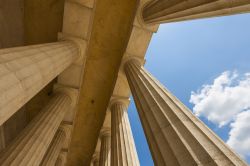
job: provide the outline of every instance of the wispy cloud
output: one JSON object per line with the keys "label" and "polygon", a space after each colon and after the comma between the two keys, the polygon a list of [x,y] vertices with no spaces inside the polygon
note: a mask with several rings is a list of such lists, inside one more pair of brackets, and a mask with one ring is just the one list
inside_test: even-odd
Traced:
{"label": "wispy cloud", "polygon": [[213,84],[209,85],[207,84],[202,86],[202,88],[196,92],[191,92],[190,102],[195,105],[193,109],[194,113],[198,116],[204,116],[210,121],[214,123],[219,125],[220,127],[229,123],[234,119],[237,114],[246,109],[250,108],[250,72],[240,76],[237,72],[231,72],[227,71],[223,73],[213,81]]}
{"label": "wispy cloud", "polygon": [[241,74],[234,72],[226,71],[216,78],[214,80],[212,84],[203,85],[201,89],[195,92],[191,92],[190,102],[194,104],[193,112],[197,116],[201,116],[206,118],[213,123],[221,127],[225,125],[230,125],[231,129],[227,143],[238,152],[243,156],[249,155],[250,149],[250,123],[246,123],[250,121],[250,73]]}

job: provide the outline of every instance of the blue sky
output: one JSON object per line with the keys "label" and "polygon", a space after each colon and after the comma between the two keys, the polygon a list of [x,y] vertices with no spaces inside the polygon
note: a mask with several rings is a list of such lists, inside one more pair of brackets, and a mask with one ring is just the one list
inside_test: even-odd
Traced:
{"label": "blue sky", "polygon": [[[233,94],[237,93],[238,85],[241,85],[240,80],[246,79],[243,74],[250,72],[250,14],[238,15],[182,22],[165,24],[161,25],[157,33],[154,34],[146,54],[146,63],[145,68],[150,72],[175,95],[186,105],[192,110],[195,105],[190,102],[191,92],[198,97],[204,85],[208,85],[210,91],[214,90],[215,79],[225,77],[232,80],[234,83],[226,83],[222,84],[225,89],[222,93],[229,89],[229,92]],[[153,162],[149,150],[133,100],[132,99],[129,108],[129,116],[137,150],[140,162],[142,166],[152,166]],[[232,125],[236,126],[236,120],[244,110],[238,111],[230,120],[230,121],[221,127],[219,127],[219,119],[208,120],[206,116],[210,115],[209,110],[207,111],[205,106],[200,103],[196,103],[200,110],[200,119],[204,122],[226,142],[229,138],[229,133],[232,128]],[[231,77],[235,71],[237,74],[237,78]],[[246,156],[246,160],[250,163],[250,156]],[[246,98],[250,95],[245,93]],[[250,102],[246,101],[245,105]]]}

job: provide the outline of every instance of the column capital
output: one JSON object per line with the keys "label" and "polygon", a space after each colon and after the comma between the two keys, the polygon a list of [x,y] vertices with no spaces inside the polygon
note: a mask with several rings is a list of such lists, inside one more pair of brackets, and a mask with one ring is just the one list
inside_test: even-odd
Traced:
{"label": "column capital", "polygon": [[120,103],[127,107],[128,107],[129,103],[130,103],[130,99],[128,97],[114,96],[116,97],[112,96],[110,101],[109,108],[110,106],[110,110],[114,104]]}
{"label": "column capital", "polygon": [[66,160],[67,154],[69,152],[63,151],[61,150],[59,156],[60,157],[65,158]]}
{"label": "column capital", "polygon": [[92,157],[92,161],[94,162],[99,161],[100,153],[101,152],[94,152],[93,156]]}
{"label": "column capital", "polygon": [[67,87],[63,85],[57,84],[55,84],[53,88],[55,89],[53,91],[56,93],[61,93],[65,94],[70,97],[71,101],[72,99],[71,106],[73,107],[77,104],[78,94],[78,90],[73,88]]}
{"label": "column capital", "polygon": [[100,132],[100,138],[107,136],[111,136],[111,129],[108,127],[103,127]]}
{"label": "column capital", "polygon": [[61,41],[71,41],[77,45],[79,49],[79,56],[75,61],[74,63],[78,64],[82,64],[84,59],[86,58],[84,58],[87,47],[87,41],[83,39],[79,38],[63,33],[59,32],[61,33],[58,33],[58,40]]}
{"label": "column capital", "polygon": [[72,125],[67,124],[63,122],[62,122],[60,126],[59,125],[59,130],[63,131],[65,135],[66,139],[64,140],[69,140],[71,136]]}
{"label": "column capital", "polygon": [[144,66],[144,65],[146,61],[145,59],[140,57],[129,55],[130,56],[126,56],[122,61],[122,67],[123,69],[126,65],[128,63],[132,62],[138,64],[140,66]]}
{"label": "column capital", "polygon": [[134,61],[137,65],[138,63],[138,66],[143,66],[145,64],[146,60],[144,58],[128,54],[129,53],[125,53],[125,54],[122,60],[120,68],[121,73],[125,75],[125,68],[126,64],[132,62],[130,61]]}
{"label": "column capital", "polygon": [[57,159],[55,166],[64,166],[67,158],[67,152],[63,151],[61,151]]}
{"label": "column capital", "polygon": [[58,129],[59,132],[60,130],[65,137],[66,138],[67,131],[65,130],[67,130],[64,126],[60,125]]}
{"label": "column capital", "polygon": [[152,24],[154,25],[145,22],[145,21],[143,17],[143,12],[147,5],[153,2],[151,1],[153,0],[145,0],[141,1],[137,10],[138,13],[136,14],[137,18],[138,21],[141,26],[153,32],[157,32],[159,25],[160,24]]}

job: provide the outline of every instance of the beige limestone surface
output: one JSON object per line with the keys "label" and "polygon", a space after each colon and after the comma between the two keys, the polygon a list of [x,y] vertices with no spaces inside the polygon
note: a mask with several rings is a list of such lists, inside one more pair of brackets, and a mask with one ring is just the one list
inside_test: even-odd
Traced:
{"label": "beige limestone surface", "polygon": [[74,89],[59,88],[55,90],[55,94],[51,101],[44,108],[40,113],[22,132],[12,144],[5,149],[1,155],[0,160],[0,164],[4,166],[14,165],[25,166],[31,165],[34,166],[39,166],[58,128],[65,114],[68,109],[72,109],[74,105],[76,100],[77,94]]}
{"label": "beige limestone surface", "polygon": [[0,125],[1,125],[33,97],[43,88],[59,74],[77,59],[79,55],[79,48],[73,42],[67,41],[62,42],[58,42],[46,44],[28,46],[22,47],[2,49],[0,52],[0,80],[1,84],[0,89]]}
{"label": "beige limestone surface", "polygon": [[60,126],[55,135],[44,157],[40,165],[43,166],[54,166],[58,158],[61,151],[66,138],[66,130],[65,132],[63,126]]}
{"label": "beige limestone surface", "polygon": [[149,24],[155,24],[171,22],[190,20],[204,18],[214,17],[244,13],[250,12],[250,0],[190,0],[186,1],[182,0],[177,0],[169,2],[164,0],[160,0],[156,2],[151,1],[151,3],[146,4],[142,12],[142,16],[144,21]]}
{"label": "beige limestone surface", "polygon": [[102,130],[100,132],[101,145],[100,149],[99,166],[110,166],[111,164],[111,128],[102,128]]}
{"label": "beige limestone surface", "polygon": [[67,166],[68,164],[73,166],[82,164],[86,166],[90,164],[91,157],[94,152],[98,138],[100,129],[101,129],[105,116],[110,97],[111,97],[122,57],[128,41],[132,26],[137,3],[136,1],[122,0],[103,0],[101,1],[96,1],[94,17],[93,19],[90,38],[86,54],[87,58],[84,73],[82,85],[80,89],[80,94],[78,108],[75,121],[71,144],[69,150]]}
{"label": "beige limestone surface", "polygon": [[128,102],[126,101],[120,100],[116,100],[118,101],[112,101],[111,106],[111,165],[114,166],[140,166],[137,153],[131,129],[127,111]]}
{"label": "beige limestone surface", "polygon": [[24,36],[24,27],[23,19],[24,15],[23,12],[24,3],[23,5],[23,0],[1,0],[0,3],[0,48],[19,46],[23,44]]}
{"label": "beige limestone surface", "polygon": [[[132,15],[128,16],[136,5],[131,2],[128,3],[124,2],[123,8],[115,3],[108,6],[103,4],[93,10],[94,4],[94,0],[70,0],[66,2],[65,10],[64,14],[65,20],[64,24],[65,28],[62,28],[63,6],[63,1],[51,0],[45,0],[41,1],[33,0],[26,0],[24,6],[25,6],[24,15],[24,30],[26,43],[37,43],[57,40],[57,33],[62,31],[64,35],[68,34],[72,36],[82,38],[88,42],[91,35],[92,27],[92,20],[95,12],[97,15],[93,29],[95,33],[92,37],[91,47],[87,46],[90,53],[87,53],[86,56],[90,55],[89,61],[87,67],[87,76],[83,78],[83,72],[84,64],[73,64],[59,76],[58,80],[60,84],[69,86],[77,89],[81,89],[81,80],[84,79],[80,107],[68,112],[64,119],[73,126],[74,122],[75,112],[79,111],[76,121],[75,130],[73,136],[73,141],[71,145],[70,160],[69,165],[73,165],[79,162],[86,164],[89,162],[94,150],[103,121],[105,126],[108,122],[104,121],[105,112],[107,109],[107,104],[111,94],[115,97],[129,97],[130,91],[121,65],[118,75],[117,73],[120,62],[118,59],[123,56],[124,60],[129,57],[136,57],[143,61],[146,50],[153,32],[157,30],[158,25],[150,25],[143,24],[142,14],[142,10],[146,1],[140,1],[133,25],[132,34],[127,46],[125,41],[129,38],[128,31],[125,32],[124,26],[128,28]],[[33,119],[37,113],[41,108],[50,98],[47,93],[51,91],[52,86],[48,85],[45,89],[29,102],[27,106],[27,114]],[[237,2],[245,5],[233,8],[230,10],[224,10],[220,9],[215,12],[203,14],[192,14],[193,10],[186,10],[186,15],[189,11],[192,15],[170,20],[175,21],[210,16],[206,14],[219,15],[226,13],[231,14],[249,10],[248,0],[242,0]],[[117,13],[121,14],[119,10],[126,11],[122,17],[126,23],[120,19],[115,19]],[[109,17],[103,19],[100,15],[107,16],[106,9],[112,9]],[[123,53],[116,51],[124,46],[126,48]],[[206,9],[210,5],[203,5],[201,9]],[[121,37],[114,38],[113,34],[119,34]],[[218,1],[219,3],[210,3],[215,6],[223,1]],[[116,72],[110,70],[114,68],[116,62]],[[82,13],[81,15],[76,15],[77,12]],[[87,89],[87,93],[84,95],[85,89]],[[113,93],[112,92],[112,87],[115,87]],[[108,4],[112,2],[104,1]],[[179,17],[184,12],[180,12]],[[100,147],[100,142],[96,147]],[[117,74],[118,76],[117,80],[115,84]],[[64,149],[68,148],[67,144]],[[117,44],[121,41],[121,45]],[[113,81],[105,81],[110,79]],[[106,46],[106,41],[109,41]]]}

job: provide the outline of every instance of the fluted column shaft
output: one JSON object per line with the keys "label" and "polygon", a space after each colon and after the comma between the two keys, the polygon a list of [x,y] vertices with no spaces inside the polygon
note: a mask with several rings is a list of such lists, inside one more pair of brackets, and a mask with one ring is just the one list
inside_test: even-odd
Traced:
{"label": "fluted column shaft", "polygon": [[161,0],[153,1],[147,4],[143,10],[143,18],[146,23],[150,23],[157,24],[161,23],[181,21],[195,19],[227,15],[250,12],[250,0],[175,0],[171,1]]}
{"label": "fluted column shaft", "polygon": [[55,136],[52,141],[48,150],[46,153],[46,154],[42,162],[41,166],[54,166],[59,156],[61,150],[63,146],[63,144],[66,138],[66,134],[62,126],[60,126]]}
{"label": "fluted column shaft", "polygon": [[63,92],[57,91],[51,100],[44,108],[29,124],[24,130],[10,146],[6,148],[6,149],[1,155],[0,161],[0,165],[5,166],[36,166],[40,164],[59,126],[63,119],[66,112],[70,109],[72,109],[73,98],[73,93],[69,95]]}
{"label": "fluted column shaft", "polygon": [[99,166],[100,153],[99,152],[95,152],[92,158],[92,162],[93,166]]}
{"label": "fluted column shaft", "polygon": [[99,165],[102,166],[110,166],[111,164],[110,153],[111,155],[111,135],[110,131],[102,131],[101,134],[101,142],[100,157]]}
{"label": "fluted column shaft", "polygon": [[119,101],[115,102],[111,105],[111,134],[112,132],[111,139],[111,166],[140,166],[134,142],[128,116],[127,109],[126,105],[122,102]]}
{"label": "fluted column shaft", "polygon": [[154,78],[135,60],[130,60],[125,65],[125,71],[136,105],[150,148],[155,164],[160,166],[163,165],[183,165],[187,166],[200,165],[234,165],[241,166],[245,164],[237,155],[230,150],[231,149],[209,129],[196,117],[175,97]]}
{"label": "fluted column shaft", "polygon": [[80,55],[80,49],[78,45],[72,41],[62,41],[64,42],[59,42],[28,46],[3,49],[0,50],[0,117],[0,125],[2,124],[21,107],[30,99],[52,80],[75,61]]}

